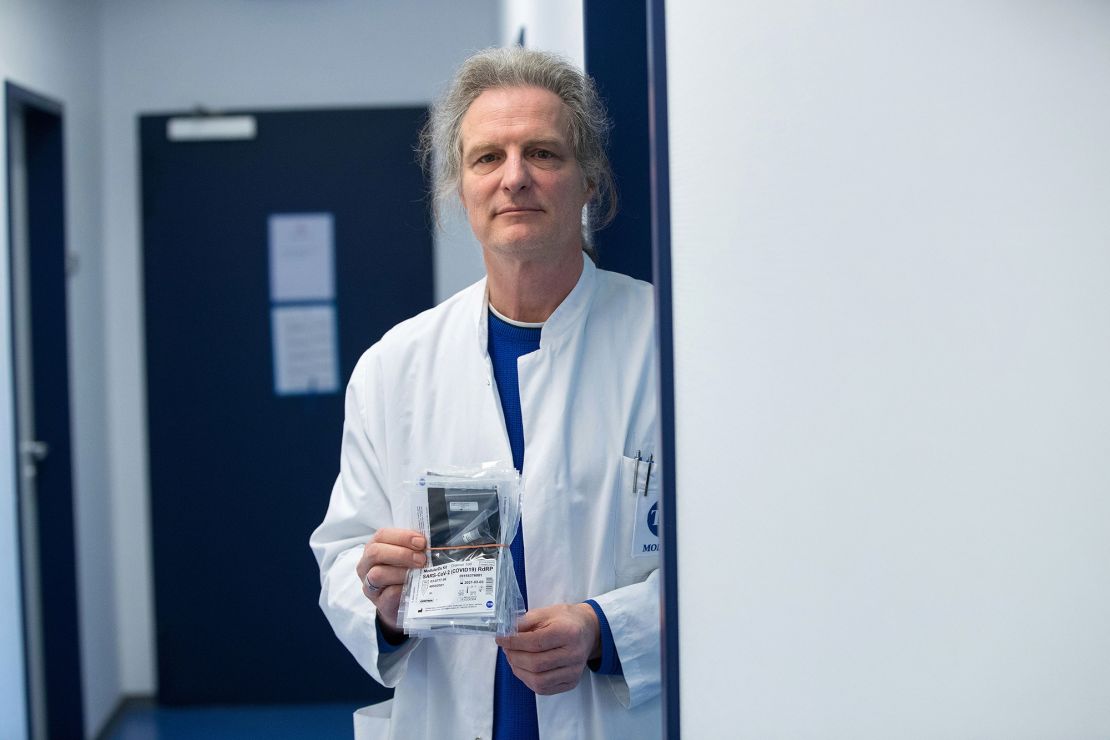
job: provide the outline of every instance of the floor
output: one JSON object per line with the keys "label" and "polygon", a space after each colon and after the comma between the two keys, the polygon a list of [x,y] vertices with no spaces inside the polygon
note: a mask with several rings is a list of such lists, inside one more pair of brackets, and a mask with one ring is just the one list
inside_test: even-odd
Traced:
{"label": "floor", "polygon": [[129,706],[101,736],[101,740],[180,740],[198,738],[209,740],[240,740],[262,738],[269,740],[339,739],[350,740],[353,735],[352,713],[357,707],[353,705],[304,705],[191,708],[169,708],[148,704]]}

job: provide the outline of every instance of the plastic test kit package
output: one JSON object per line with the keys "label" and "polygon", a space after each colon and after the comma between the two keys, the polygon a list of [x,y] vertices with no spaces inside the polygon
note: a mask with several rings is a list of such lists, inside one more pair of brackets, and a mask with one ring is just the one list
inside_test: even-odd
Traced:
{"label": "plastic test kit package", "polygon": [[521,482],[516,469],[499,463],[487,463],[482,466],[431,472],[416,482],[405,483],[411,528],[424,533],[428,546],[426,567],[409,571],[401,596],[397,619],[407,635],[422,636],[445,634],[487,634],[499,636],[514,635],[517,618],[524,613],[524,603],[516,580],[509,546],[519,525]]}

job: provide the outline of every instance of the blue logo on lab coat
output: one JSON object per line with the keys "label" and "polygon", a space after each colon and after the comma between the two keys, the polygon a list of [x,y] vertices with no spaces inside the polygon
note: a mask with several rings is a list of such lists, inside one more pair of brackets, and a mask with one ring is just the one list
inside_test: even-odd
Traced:
{"label": "blue logo on lab coat", "polygon": [[652,535],[658,538],[658,502],[657,502],[651,506],[647,515],[647,525]]}
{"label": "blue logo on lab coat", "polygon": [[487,601],[486,603],[486,607],[488,608],[492,608],[493,606],[493,601]]}

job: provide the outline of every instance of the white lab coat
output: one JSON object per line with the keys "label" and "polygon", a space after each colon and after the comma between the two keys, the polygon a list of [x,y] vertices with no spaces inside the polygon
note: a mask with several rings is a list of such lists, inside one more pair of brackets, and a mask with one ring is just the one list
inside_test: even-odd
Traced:
{"label": "white lab coat", "polygon": [[[578,284],[543,326],[540,350],[518,359],[518,369],[526,451],[522,516],[530,608],[595,599],[608,617],[624,676],[601,676],[587,670],[575,690],[536,699],[541,736],[545,739],[651,738],[661,735],[658,555],[631,557],[636,502],[631,480],[635,454],[659,456],[652,287],[625,276],[599,270],[586,258]],[[405,526],[403,483],[438,465],[512,459],[487,348],[486,284],[484,279],[438,306],[396,326],[361,357],[348,384],[339,473],[324,520],[310,540],[321,569],[321,606],[342,642],[377,681],[396,689],[390,719],[374,719],[378,737],[447,740],[491,737],[496,644],[490,637],[443,637],[411,640],[397,652],[378,654],[374,605],[364,597],[355,569],[364,545],[378,527]],[[661,478],[656,467],[650,484],[654,493]]]}

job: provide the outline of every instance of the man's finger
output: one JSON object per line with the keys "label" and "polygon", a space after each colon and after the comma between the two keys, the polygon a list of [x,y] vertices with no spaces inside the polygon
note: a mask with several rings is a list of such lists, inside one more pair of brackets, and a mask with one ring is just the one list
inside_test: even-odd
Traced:
{"label": "man's finger", "polygon": [[370,567],[381,565],[387,565],[408,568],[423,567],[427,559],[423,552],[402,546],[372,541],[365,546],[362,560]]}
{"label": "man's finger", "polygon": [[368,580],[368,585],[372,584],[379,591],[388,586],[395,585],[403,585],[409,572],[409,568],[384,565],[375,565],[370,568],[364,578],[364,582]]}
{"label": "man's finger", "polygon": [[397,623],[397,613],[399,606],[402,587],[394,585],[385,588],[368,597],[374,604],[380,619],[388,626],[399,631],[400,627]]}
{"label": "man's finger", "polygon": [[533,673],[543,673],[571,666],[580,665],[582,661],[574,656],[568,648],[562,647],[556,649],[540,652],[532,652],[513,650],[505,650],[506,656],[511,666],[515,668],[519,667]]}
{"label": "man's finger", "polygon": [[393,528],[384,528],[376,531],[371,540],[373,542],[399,546],[414,550],[423,551],[426,545],[426,540],[420,533],[414,530]]}
{"label": "man's finger", "polygon": [[558,646],[558,644],[542,633],[536,632],[528,632],[509,637],[497,638],[496,643],[505,650],[525,652],[542,652]]}
{"label": "man's finger", "polygon": [[517,622],[517,633],[530,632],[544,625],[548,621],[549,617],[546,608],[528,610]]}
{"label": "man's finger", "polygon": [[561,693],[575,687],[581,678],[582,671],[571,668],[563,668],[552,671],[537,673],[513,666],[513,672],[517,677],[537,694],[546,695]]}
{"label": "man's finger", "polygon": [[558,646],[559,640],[552,640],[550,635],[546,634],[543,628],[547,626],[550,616],[548,607],[528,611],[518,619],[516,627],[517,634],[509,637],[497,638],[497,644],[506,649],[525,650],[533,652],[545,650]]}
{"label": "man's finger", "polygon": [[398,585],[393,585],[383,588],[378,594],[375,606],[380,610],[386,610],[391,612],[395,618],[398,607],[399,607],[402,590],[402,586]]}

